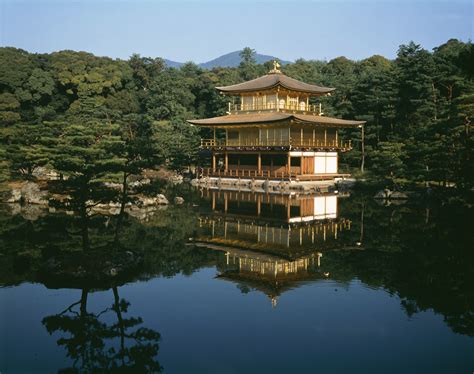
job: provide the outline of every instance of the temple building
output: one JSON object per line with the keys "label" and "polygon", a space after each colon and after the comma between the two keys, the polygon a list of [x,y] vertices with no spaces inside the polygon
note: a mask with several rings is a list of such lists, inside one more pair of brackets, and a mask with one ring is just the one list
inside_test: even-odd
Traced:
{"label": "temple building", "polygon": [[232,97],[228,110],[227,115],[205,119],[189,120],[191,124],[211,129],[212,138],[201,140],[201,148],[208,151],[212,159],[210,167],[201,169],[199,177],[226,179],[237,179],[299,182],[332,181],[349,175],[339,173],[338,164],[339,153],[348,151],[353,147],[350,141],[341,139],[339,129],[362,127],[365,121],[346,120],[324,116],[321,104],[318,100],[321,96],[330,95],[335,89],[305,83],[284,75],[279,69],[279,65],[274,61],[274,68],[266,75],[243,83],[217,88],[221,93]]}

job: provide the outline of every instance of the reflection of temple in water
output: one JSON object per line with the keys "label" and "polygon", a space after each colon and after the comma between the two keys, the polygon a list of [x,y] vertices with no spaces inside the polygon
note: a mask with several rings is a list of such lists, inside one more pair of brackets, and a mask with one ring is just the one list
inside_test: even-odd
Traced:
{"label": "reflection of temple in water", "polygon": [[201,206],[199,230],[196,240],[196,245],[223,252],[218,267],[219,273],[218,278],[236,282],[242,291],[257,289],[269,296],[274,306],[280,294],[305,282],[328,278],[329,274],[322,271],[320,267],[324,250],[354,248],[344,237],[344,233],[351,229],[351,221],[338,217],[338,195],[333,194],[319,195],[296,195],[262,194],[247,192],[202,190],[204,202]]}
{"label": "reflection of temple in water", "polygon": [[283,256],[291,259],[307,253],[343,245],[338,239],[344,230],[350,230],[351,222],[346,219],[338,217],[338,195],[333,194],[323,195],[287,195],[261,194],[248,192],[203,190],[203,196],[206,201],[200,213],[200,228],[198,241],[210,244],[230,246]]}

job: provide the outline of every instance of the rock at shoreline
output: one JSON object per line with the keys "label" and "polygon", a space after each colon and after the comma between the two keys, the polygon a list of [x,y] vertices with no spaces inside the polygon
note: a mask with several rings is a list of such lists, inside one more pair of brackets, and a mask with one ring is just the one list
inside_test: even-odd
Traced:
{"label": "rock at shoreline", "polygon": [[35,177],[40,180],[57,180],[60,178],[60,174],[55,171],[56,170],[49,169],[45,167],[37,167],[33,170],[32,175]]}
{"label": "rock at shoreline", "polygon": [[388,189],[385,189],[380,191],[375,194],[374,199],[393,200],[404,200],[408,199],[408,195],[402,192],[398,191],[392,191]]}
{"label": "rock at shoreline", "polygon": [[142,195],[138,196],[137,203],[138,206],[142,207],[146,207],[158,205],[168,205],[169,203],[168,199],[162,194],[158,194],[154,197],[150,197],[144,196]]}
{"label": "rock at shoreline", "polygon": [[48,205],[48,192],[41,190],[39,184],[32,182],[25,182],[19,186],[10,190],[3,199],[4,202],[9,203],[19,203],[39,205]]}
{"label": "rock at shoreline", "polygon": [[384,189],[384,190],[379,191],[374,195],[374,199],[389,199],[392,193],[393,192],[388,189]]}
{"label": "rock at shoreline", "polygon": [[408,199],[408,195],[402,192],[396,191],[395,191],[391,193],[390,198],[390,199],[395,200],[404,200]]}
{"label": "rock at shoreline", "polygon": [[184,203],[184,198],[183,198],[179,196],[178,196],[174,198],[174,203],[178,205],[180,205]]}
{"label": "rock at shoreline", "polygon": [[13,189],[10,191],[10,195],[6,200],[7,203],[17,203],[21,202],[22,194],[21,195],[21,190],[17,189]]}

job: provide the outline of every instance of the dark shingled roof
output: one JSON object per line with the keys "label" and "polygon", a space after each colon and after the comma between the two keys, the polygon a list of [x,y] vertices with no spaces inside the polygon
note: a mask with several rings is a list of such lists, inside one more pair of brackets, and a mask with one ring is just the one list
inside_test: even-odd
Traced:
{"label": "dark shingled roof", "polygon": [[204,119],[188,120],[189,123],[196,125],[207,127],[211,127],[228,126],[246,124],[257,124],[290,120],[324,125],[328,126],[345,127],[355,127],[363,124],[367,121],[345,120],[336,118],[314,115],[308,115],[277,112],[273,112],[271,113],[249,114],[239,114],[216,117]]}
{"label": "dark shingled roof", "polygon": [[297,91],[319,95],[327,94],[335,90],[335,88],[331,88],[308,84],[289,77],[281,73],[272,73],[249,81],[233,85],[221,87],[215,87],[220,91],[226,93],[239,93],[270,89],[279,85],[287,89]]}

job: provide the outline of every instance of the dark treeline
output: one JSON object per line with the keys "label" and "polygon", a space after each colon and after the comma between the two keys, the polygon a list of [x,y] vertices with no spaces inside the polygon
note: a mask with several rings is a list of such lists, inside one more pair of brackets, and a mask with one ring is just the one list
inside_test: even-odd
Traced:
{"label": "dark treeline", "polygon": [[[65,186],[71,194],[86,195],[92,185],[99,186],[101,181],[115,179],[126,184],[128,175],[139,173],[143,168],[163,165],[180,172],[199,161],[198,144],[200,136],[208,136],[205,129],[199,129],[186,123],[186,119],[224,115],[228,99],[217,92],[215,86],[237,83],[265,74],[270,68],[270,63],[260,65],[255,63],[253,50],[247,48],[241,53],[242,61],[239,67],[205,70],[190,62],[179,69],[167,68],[162,59],[132,56],[127,61],[96,56],[84,52],[64,51],[47,54],[32,54],[22,50],[8,47],[0,49],[0,115],[1,131],[0,154],[2,180],[30,176],[39,165],[52,168],[69,181]],[[413,42],[400,46],[395,61],[376,55],[361,61],[352,61],[342,56],[327,62],[299,60],[282,68],[285,74],[303,81],[338,88],[332,96],[322,98],[325,115],[366,120],[364,158],[361,153],[361,131],[346,132],[345,136],[354,140],[354,150],[344,155],[340,167],[352,172],[363,169],[365,178],[387,186],[432,183],[462,189],[471,189],[473,172],[470,152],[473,141],[470,129],[474,108],[474,84],[473,79],[474,51],[472,42],[466,43],[453,39],[429,52]],[[81,196],[85,199],[99,196]]]}

